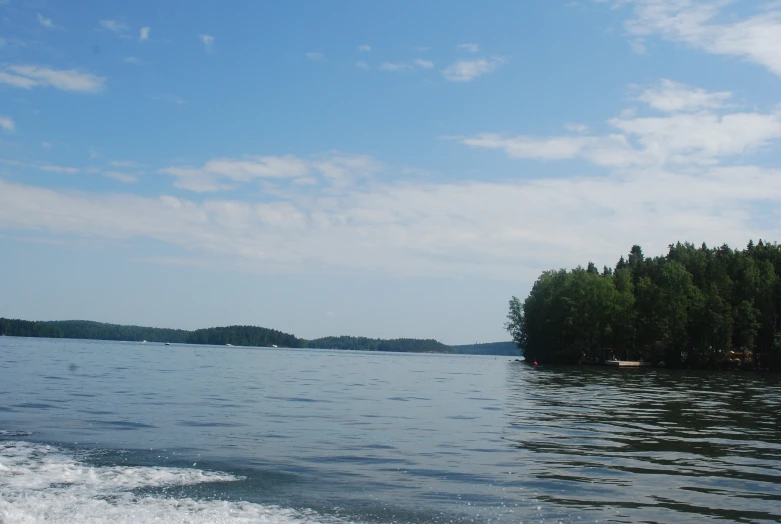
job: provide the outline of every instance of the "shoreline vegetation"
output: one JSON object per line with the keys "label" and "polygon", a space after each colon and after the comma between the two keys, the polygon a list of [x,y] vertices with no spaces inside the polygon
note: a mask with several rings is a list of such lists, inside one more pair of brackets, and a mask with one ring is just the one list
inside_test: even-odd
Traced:
{"label": "shoreline vegetation", "polygon": [[751,240],[744,250],[734,250],[725,244],[712,250],[703,243],[699,248],[689,243],[671,244],[666,256],[646,258],[638,245],[633,246],[626,260],[622,256],[614,268],[604,267],[601,272],[590,262],[587,267],[546,271],[539,277],[525,301],[511,297],[506,326],[514,341],[524,350],[526,362],[544,364],[590,364],[611,361],[633,361],[656,366],[695,369],[720,369],[781,370],[781,245],[760,241],[755,245]]}
{"label": "shoreline vegetation", "polygon": [[254,326],[232,326],[208,328],[191,331],[186,330],[112,324],[80,320],[58,321],[32,321],[0,318],[0,335],[41,338],[59,338],[137,342],[146,341],[151,342],[208,345],[222,345],[259,347],[330,349],[396,352],[501,355],[517,356],[522,354],[514,342],[503,342],[449,346],[432,339],[377,339],[347,336],[329,337],[307,340],[276,330]]}

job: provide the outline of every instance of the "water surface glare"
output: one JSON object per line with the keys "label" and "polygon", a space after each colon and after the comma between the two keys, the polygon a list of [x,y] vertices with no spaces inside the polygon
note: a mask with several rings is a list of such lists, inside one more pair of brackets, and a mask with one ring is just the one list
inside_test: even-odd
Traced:
{"label": "water surface glare", "polygon": [[672,370],[528,367],[507,357],[487,357],[219,347],[0,337],[0,522],[134,522],[155,520],[173,522],[359,522],[363,523],[494,522],[781,522],[781,376],[768,374],[680,372]]}

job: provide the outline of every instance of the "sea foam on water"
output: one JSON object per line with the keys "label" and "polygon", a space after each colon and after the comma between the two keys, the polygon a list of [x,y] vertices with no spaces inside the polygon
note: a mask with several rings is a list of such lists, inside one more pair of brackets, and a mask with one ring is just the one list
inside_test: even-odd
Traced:
{"label": "sea foam on water", "polygon": [[155,496],[142,496],[132,493],[133,489],[192,485],[203,483],[240,481],[239,477],[224,473],[185,468],[110,466],[91,466],[79,461],[53,446],[17,441],[0,442],[0,524],[49,522],[64,523],[97,523],[110,522],[114,524],[150,522],[183,523],[223,523],[309,524],[321,521],[316,514],[245,502],[236,502]]}

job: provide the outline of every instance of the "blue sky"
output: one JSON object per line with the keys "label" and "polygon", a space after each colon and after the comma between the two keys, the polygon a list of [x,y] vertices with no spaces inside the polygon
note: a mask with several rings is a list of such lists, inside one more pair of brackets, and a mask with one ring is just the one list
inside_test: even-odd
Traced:
{"label": "blue sky", "polygon": [[512,295],[525,296],[541,270],[594,263],[611,265],[636,242],[650,255],[663,254],[671,241],[743,246],[750,238],[779,239],[781,104],[781,2],[710,0],[620,0],[459,2],[313,2],[182,2],[73,2],[0,0],[0,316],[34,319],[84,318],[112,322],[188,328],[241,323],[271,327],[306,337],[344,334],[433,338],[448,343],[503,340],[506,305]]}

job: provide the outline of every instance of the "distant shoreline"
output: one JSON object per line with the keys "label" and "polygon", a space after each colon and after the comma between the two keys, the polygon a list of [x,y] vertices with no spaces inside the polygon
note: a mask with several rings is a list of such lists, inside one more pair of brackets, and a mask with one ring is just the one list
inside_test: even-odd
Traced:
{"label": "distant shoreline", "polygon": [[149,342],[225,346],[296,348],[353,350],[369,351],[520,356],[523,352],[512,342],[501,342],[465,345],[446,345],[432,339],[399,338],[395,339],[377,339],[347,336],[325,337],[309,340],[276,330],[255,326],[230,326],[206,328],[191,331],[187,330],[103,323],[83,320],[53,321],[32,321],[0,317],[0,335],[34,338],[57,338],[135,342]]}

